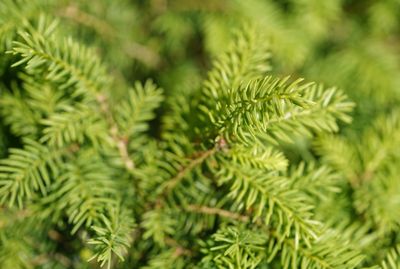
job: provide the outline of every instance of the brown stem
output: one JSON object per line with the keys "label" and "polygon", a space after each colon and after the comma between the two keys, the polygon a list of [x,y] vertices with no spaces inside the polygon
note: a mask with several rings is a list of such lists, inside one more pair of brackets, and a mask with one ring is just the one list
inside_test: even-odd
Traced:
{"label": "brown stem", "polygon": [[102,112],[106,117],[108,123],[110,127],[110,131],[111,137],[118,149],[119,153],[120,156],[123,162],[125,167],[128,171],[132,171],[133,170],[135,166],[133,161],[132,160],[129,156],[128,149],[128,139],[120,135],[120,132],[117,125],[114,120],[110,111],[106,96],[102,95],[103,94],[99,94],[95,97],[100,105],[100,107]]}
{"label": "brown stem", "polygon": [[[71,20],[77,23],[93,29],[106,40],[113,41],[117,38],[118,31],[104,21],[79,9],[76,5],[70,5],[65,8],[59,11],[58,14],[60,16]],[[134,42],[130,40],[129,42],[123,42],[122,45],[123,50],[128,56],[138,60],[152,67],[156,67],[160,64],[161,60],[158,54],[151,49],[141,44]],[[116,42],[120,43],[119,41]]]}
{"label": "brown stem", "polygon": [[189,164],[180,168],[178,173],[173,177],[167,181],[162,184],[160,188],[161,190],[156,199],[155,202],[150,202],[144,207],[148,209],[155,208],[162,208],[165,204],[165,198],[185,176],[188,173],[195,167],[203,163],[208,157],[212,156],[215,152],[219,150],[218,145],[208,150],[200,152],[196,152],[196,154],[192,155],[193,159],[189,162]]}
{"label": "brown stem", "polygon": [[113,28],[105,22],[104,21],[99,19],[94,16],[82,11],[75,5],[70,5],[65,8],[64,9],[59,11],[57,15],[70,19],[76,22],[85,26],[93,29],[100,34],[110,39],[110,38],[114,36],[115,33]]}
{"label": "brown stem", "polygon": [[163,184],[162,189],[166,191],[164,193],[163,195],[170,193],[179,182],[183,179],[185,175],[189,172],[195,167],[203,163],[206,159],[212,155],[217,151],[217,147],[213,147],[213,148],[206,151],[201,152],[196,158],[191,160],[189,164],[186,166],[181,168],[177,175],[172,178]]}
{"label": "brown stem", "polygon": [[165,244],[171,247],[175,248],[175,252],[173,254],[174,257],[183,256],[181,255],[190,256],[192,255],[192,251],[181,246],[177,241],[172,238],[168,237],[167,236],[164,240]]}
{"label": "brown stem", "polygon": [[[255,219],[255,224],[259,227],[266,230],[267,233],[273,237],[274,237],[279,241],[283,242],[296,251],[301,251],[304,255],[322,265],[326,268],[334,268],[327,263],[322,259],[312,253],[306,249],[300,249],[294,244],[292,240],[283,239],[277,234],[275,230],[267,226],[262,222],[260,218]],[[217,208],[213,208],[199,205],[190,205],[185,208],[188,212],[189,211],[206,214],[211,215],[216,215],[227,218],[238,220],[244,222],[248,222],[250,219],[250,217],[246,215],[243,215],[233,212]]]}
{"label": "brown stem", "polygon": [[184,209],[191,212],[202,213],[210,215],[217,215],[226,218],[237,220],[244,222],[248,222],[251,218],[249,216],[243,215],[223,209],[210,207],[200,205],[196,205],[192,204],[187,206]]}

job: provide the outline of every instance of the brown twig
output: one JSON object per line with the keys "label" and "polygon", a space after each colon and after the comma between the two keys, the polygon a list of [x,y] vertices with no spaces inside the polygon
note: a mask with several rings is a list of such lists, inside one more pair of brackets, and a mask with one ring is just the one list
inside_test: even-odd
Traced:
{"label": "brown twig", "polygon": [[106,96],[102,94],[97,94],[96,98],[100,106],[102,112],[106,117],[108,123],[110,127],[110,131],[111,137],[119,151],[119,154],[123,162],[125,167],[128,171],[132,171],[133,170],[135,166],[133,161],[132,160],[129,156],[128,149],[128,139],[120,135],[120,132],[117,125],[114,120],[110,111]]}
{"label": "brown twig", "polygon": [[114,29],[108,24],[102,20],[99,19],[94,16],[82,11],[75,5],[70,5],[65,8],[57,12],[59,16],[70,19],[89,28],[91,28],[103,36],[104,36],[109,39],[113,37],[115,34]]}
{"label": "brown twig", "polygon": [[[198,205],[188,205],[184,210],[211,215],[217,215],[222,217],[227,218],[238,220],[242,222],[247,222],[250,220],[250,216],[244,215],[229,211],[218,208],[215,208]],[[279,241],[283,242],[293,249],[298,251],[298,248],[295,243],[291,240],[286,239],[282,239],[276,231],[270,227],[264,224],[260,218],[257,218],[254,223],[260,228],[264,230],[265,229],[268,234],[275,238]],[[332,268],[331,266],[317,256],[310,252],[303,249],[301,249],[304,255],[310,259],[314,260],[318,263],[323,264],[327,268]]]}
{"label": "brown twig", "polygon": [[163,184],[162,189],[166,191],[162,194],[164,195],[170,193],[179,182],[184,178],[186,174],[192,170],[195,167],[203,163],[206,159],[212,155],[217,151],[217,147],[213,147],[213,148],[202,152],[194,159],[191,160],[187,166],[182,167],[176,175],[172,178]]}
{"label": "brown twig", "polygon": [[[104,21],[79,9],[76,5],[70,5],[61,10],[57,12],[59,16],[69,19],[77,23],[85,26],[91,28],[104,38],[104,39],[114,41],[118,36],[118,31],[110,25]],[[158,66],[161,62],[161,59],[158,54],[151,49],[141,44],[134,42],[131,40],[128,42],[122,42],[122,50],[130,57],[138,60],[144,63],[149,66],[154,67]],[[117,42],[121,43],[120,37]]]}
{"label": "brown twig", "polygon": [[208,214],[209,215],[217,215],[226,218],[237,220],[244,222],[248,222],[251,218],[249,216],[243,215],[223,209],[198,205],[197,205],[192,204],[185,207],[184,206],[184,210],[192,212]]}
{"label": "brown twig", "polygon": [[173,254],[174,257],[177,257],[182,255],[189,256],[193,255],[192,251],[181,246],[177,241],[172,238],[168,237],[167,236],[164,240],[165,244],[171,247],[175,248],[175,252]]}

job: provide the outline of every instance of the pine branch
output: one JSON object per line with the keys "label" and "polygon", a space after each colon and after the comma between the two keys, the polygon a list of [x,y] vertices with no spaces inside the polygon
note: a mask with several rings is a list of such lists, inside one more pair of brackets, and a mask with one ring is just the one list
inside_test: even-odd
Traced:
{"label": "pine branch", "polygon": [[371,146],[368,148],[361,148],[359,153],[362,158],[364,171],[361,173],[368,176],[364,179],[367,181],[373,178],[373,174],[384,168],[385,162],[388,158],[396,156],[397,151],[395,149],[400,143],[399,135],[400,133],[400,124],[399,111],[396,109],[392,111],[391,110],[389,115],[379,117],[374,121],[373,126],[370,130],[364,134],[363,141],[364,146],[369,145]]}
{"label": "pine branch", "polygon": [[[212,119],[212,121],[219,129],[223,130],[227,124],[233,121],[238,120],[246,121],[246,118],[240,119],[239,115],[245,115],[248,113],[261,112],[267,114],[271,112],[275,114],[282,115],[285,102],[296,104],[301,107],[307,107],[310,103],[301,98],[301,93],[311,85],[309,84],[299,85],[301,79],[289,84],[286,83],[289,77],[282,79],[273,79],[270,75],[261,80],[252,80],[245,85],[241,85],[238,89],[231,87],[215,106],[217,110],[214,114],[218,114],[223,115],[223,118],[219,120]],[[250,122],[247,124],[256,124],[264,121],[261,119],[255,118],[253,122],[248,116]],[[248,122],[239,122],[233,124],[241,125]]]}
{"label": "pine branch", "polygon": [[54,176],[59,175],[59,167],[62,162],[62,156],[70,151],[72,148],[62,148],[58,150],[51,149],[31,140],[25,139],[24,144],[24,149],[11,149],[9,157],[0,161],[0,186],[1,203],[8,201],[9,205],[11,206],[17,203],[20,208],[26,199],[30,199],[34,197],[36,191],[40,191],[41,195],[46,195],[48,191],[47,189],[50,185]]}
{"label": "pine branch", "polygon": [[261,169],[265,169],[267,171],[285,171],[288,165],[288,161],[283,154],[283,153],[277,150],[272,147],[264,146],[257,144],[250,146],[244,146],[241,144],[234,144],[226,147],[231,147],[224,152],[226,156],[225,158],[234,163],[238,163],[244,167],[252,167]]}
{"label": "pine branch", "polygon": [[347,178],[349,178],[352,185],[355,186],[359,185],[357,171],[361,169],[361,165],[357,157],[357,152],[355,148],[351,146],[350,142],[340,137],[336,137],[332,135],[326,135],[318,138],[314,143],[314,147],[317,152],[322,158],[324,162],[330,165],[341,173],[344,173]]}
{"label": "pine branch", "polygon": [[25,97],[27,104],[31,110],[35,111],[42,118],[46,118],[50,115],[57,112],[60,107],[67,106],[70,100],[66,99],[63,92],[56,89],[55,85],[53,85],[47,81],[44,81],[36,77],[31,77],[24,73],[20,73],[18,77],[22,80],[21,91],[24,95],[26,92],[26,97]]}
{"label": "pine branch", "polygon": [[101,110],[107,121],[110,128],[109,131],[111,138],[116,146],[119,152],[119,154],[126,169],[131,172],[135,166],[133,160],[129,157],[128,148],[128,143],[125,138],[121,136],[118,126],[114,120],[110,109],[109,104],[105,95],[100,94],[96,96],[98,104],[99,103]]}
{"label": "pine branch", "polygon": [[143,235],[143,239],[147,239],[152,238],[159,246],[164,247],[167,243],[167,238],[174,234],[175,229],[174,228],[176,221],[165,211],[160,208],[156,208],[156,209],[148,211],[143,215],[143,220],[141,224],[145,231]]}
{"label": "pine branch", "polygon": [[381,262],[381,266],[378,268],[385,269],[394,269],[399,268],[400,264],[400,247],[398,244],[397,246],[392,248],[388,253],[385,259]]}
{"label": "pine branch", "polygon": [[215,107],[216,102],[225,98],[227,90],[235,89],[242,83],[246,83],[251,79],[257,78],[265,74],[270,68],[267,62],[270,56],[266,44],[257,34],[256,27],[250,26],[247,30],[237,34],[235,41],[228,51],[214,61],[212,70],[209,73],[208,78],[204,83],[202,91],[202,98],[199,107],[202,114],[200,117],[204,122],[208,122],[210,118],[213,119]]}
{"label": "pine branch", "polygon": [[263,246],[267,240],[266,236],[262,234],[258,234],[253,231],[244,229],[239,227],[228,226],[217,231],[212,237],[213,241],[208,243],[211,245],[206,249],[202,250],[208,254],[202,261],[204,267],[212,268],[216,265],[217,268],[239,268],[248,269],[256,268],[259,263],[261,262],[264,257],[264,250]]}
{"label": "pine branch", "polygon": [[254,80],[245,85],[227,92],[227,96],[216,103],[215,111],[208,111],[211,118],[211,122],[216,126],[217,130],[230,140],[236,138],[247,144],[249,140],[260,139],[276,144],[280,141],[292,142],[287,133],[309,135],[311,130],[332,132],[338,130],[336,119],[349,122],[350,118],[345,114],[352,110],[353,104],[347,101],[343,94],[332,89],[326,91],[320,86],[312,86],[312,84],[300,84],[301,79],[287,84],[288,78],[282,79],[274,79],[270,76],[260,80]]}
{"label": "pine branch", "polygon": [[38,0],[34,1],[20,0],[17,1],[13,0],[4,0],[0,2],[0,51],[6,50],[11,48],[16,35],[17,29],[18,29],[29,21],[31,20],[35,20],[38,14],[44,9],[50,6],[48,1],[42,1]]}
{"label": "pine branch", "polygon": [[182,209],[189,211],[190,212],[206,214],[213,215],[217,215],[225,218],[242,221],[242,222],[246,222],[250,221],[250,217],[238,214],[227,210],[223,210],[223,209],[198,205],[189,204]]}
{"label": "pine branch", "polygon": [[104,141],[107,142],[107,138],[102,135],[108,131],[104,123],[95,111],[91,108],[87,106],[78,104],[74,106],[60,106],[58,112],[53,114],[48,118],[41,121],[45,128],[43,131],[43,135],[40,139],[40,142],[47,143],[51,146],[63,147],[67,144],[74,143],[74,142],[82,144],[87,136],[93,144],[97,145]]}
{"label": "pine branch", "polygon": [[218,151],[217,147],[214,147],[210,149],[196,154],[197,155],[194,159],[190,160],[188,164],[185,166],[180,168],[175,176],[163,183],[161,187],[160,186],[160,191],[164,195],[170,193],[181,180],[197,166],[201,165],[206,159],[213,155]]}
{"label": "pine branch", "polygon": [[[65,89],[74,88],[73,96],[83,96],[89,100],[92,100],[97,102],[109,126],[109,133],[114,143],[127,170],[131,172],[135,165],[129,156],[127,147],[127,143],[121,134],[119,129],[111,113],[110,105],[106,96],[102,92],[111,84],[105,69],[92,51],[69,39],[60,42],[54,35],[50,36],[53,32],[56,26],[56,22],[47,23],[45,17],[40,17],[38,31],[32,27],[28,28],[28,32],[19,32],[24,42],[14,42],[12,53],[22,56],[23,59],[13,65],[14,66],[25,64],[28,72],[39,72],[44,78],[60,85],[60,89]],[[64,138],[70,134],[64,133]]]}
{"label": "pine branch", "polygon": [[129,98],[121,103],[115,110],[115,122],[119,127],[121,135],[128,138],[133,138],[138,137],[148,130],[148,122],[154,118],[155,116],[154,110],[158,108],[163,100],[162,92],[150,79],[143,84],[136,82],[133,89],[129,91]]}
{"label": "pine branch", "polygon": [[310,87],[309,91],[305,92],[304,97],[315,104],[304,110],[296,107],[287,110],[283,117],[278,117],[271,119],[270,123],[271,125],[269,137],[262,136],[267,140],[272,137],[271,142],[282,140],[284,141],[291,142],[292,140],[283,134],[286,132],[292,132],[298,135],[310,135],[310,131],[322,133],[323,132],[337,132],[338,130],[337,120],[347,123],[351,122],[351,118],[348,114],[352,111],[354,104],[348,100],[346,95],[334,88],[324,90],[322,85]]}
{"label": "pine branch", "polygon": [[346,268],[348,269],[355,268],[361,263],[364,258],[358,251],[352,249],[348,242],[341,242],[340,237],[333,231],[325,231],[323,236],[318,239],[311,247],[297,246],[294,244],[292,240],[282,239],[274,230],[269,233],[275,238],[275,241],[271,241],[269,245],[268,252],[271,253],[269,259],[270,260],[276,255],[279,250],[282,254],[281,261],[284,269],[293,268],[299,268],[303,269],[310,268],[323,269]]}
{"label": "pine branch", "polygon": [[271,57],[266,44],[257,31],[255,26],[250,26],[249,24],[245,31],[239,31],[236,36],[235,40],[231,45],[227,52],[214,61],[212,71],[209,72],[208,78],[205,82],[203,92],[205,98],[219,99],[218,96],[223,95],[225,90],[238,87],[240,83],[245,82],[250,79],[256,78],[264,74],[271,69],[266,61]]}
{"label": "pine branch", "polygon": [[[354,268],[361,263],[363,258],[358,251],[353,250],[348,244],[348,242],[336,242],[339,238],[337,234],[333,231],[327,231],[323,236],[318,238],[311,246],[298,245],[290,238],[285,239],[275,230],[266,225],[260,221],[256,221],[256,225],[261,230],[256,234],[260,238],[260,233],[270,237],[267,244],[263,244],[262,248],[266,248],[263,251],[268,253],[268,261],[271,261],[277,254],[279,250],[286,256],[281,258],[283,268],[315,268],[328,269],[338,268],[338,266],[343,266],[340,268]],[[239,215],[233,212],[228,211],[215,208],[208,208],[206,207],[202,210],[198,210],[201,206],[192,205],[194,212],[205,214],[215,214],[222,217],[247,223],[251,218],[246,215]],[[223,241],[233,243],[222,237]],[[249,243],[255,243],[255,240],[250,240]],[[213,255],[214,259],[222,259]],[[227,244],[222,247],[226,248],[230,245]],[[229,262],[226,258],[221,261]],[[205,260],[210,260],[207,256]],[[220,249],[214,247],[215,250]],[[261,262],[256,260],[257,263]]]}
{"label": "pine branch", "polygon": [[295,189],[288,188],[288,179],[273,172],[267,173],[263,170],[249,169],[241,166],[237,164],[225,162],[221,159],[221,167],[218,168],[217,178],[219,184],[226,184],[230,186],[230,191],[228,195],[235,204],[238,209],[244,208],[248,211],[252,211],[255,219],[261,217],[266,225],[273,225],[280,228],[279,232],[282,232],[283,237],[287,237],[294,233],[297,245],[299,240],[302,240],[309,244],[310,240],[317,238],[317,234],[319,222],[312,220],[312,206],[308,197],[302,193]]}
{"label": "pine branch", "polygon": [[54,33],[57,23],[55,20],[48,24],[45,17],[41,17],[39,21],[37,30],[30,25],[26,31],[18,31],[23,42],[15,41],[11,53],[15,55],[19,55],[23,58],[12,66],[17,66],[25,64],[28,72],[41,74],[45,79],[60,85],[60,89],[67,89],[72,87],[74,96],[82,96],[88,97],[95,95],[105,88],[109,86],[110,82],[105,68],[101,65],[99,60],[92,51],[75,42],[71,38],[60,40],[59,41]]}
{"label": "pine branch", "polygon": [[145,266],[143,266],[143,269],[156,269],[160,268],[171,269],[182,269],[187,268],[188,263],[185,261],[183,255],[177,255],[177,248],[173,248],[175,247],[169,249],[161,251],[161,253],[159,253],[151,258]]}
{"label": "pine branch", "polygon": [[292,188],[294,188],[308,195],[313,198],[317,198],[319,201],[328,199],[328,194],[333,193],[338,193],[342,190],[339,187],[341,176],[337,171],[327,166],[322,166],[317,164],[313,162],[308,163],[302,162],[298,166],[291,169],[288,176],[290,179]]}
{"label": "pine branch", "polygon": [[31,109],[24,98],[21,93],[18,89],[14,88],[13,94],[5,93],[1,95],[0,104],[0,111],[5,124],[10,125],[12,132],[16,135],[27,136],[33,138],[38,134],[38,125],[40,117],[36,112]]}
{"label": "pine branch", "polygon": [[71,232],[73,235],[83,225],[87,227],[97,223],[108,207],[115,207],[115,200],[117,196],[115,183],[111,180],[112,176],[109,170],[105,168],[105,163],[96,155],[94,150],[86,150],[82,149],[78,152],[75,160],[71,160],[63,166],[62,174],[57,179],[49,188],[49,194],[40,200],[41,213],[45,217],[51,217],[64,211],[68,217],[68,221],[73,225]]}
{"label": "pine branch", "polygon": [[114,254],[122,261],[124,261],[124,255],[126,255],[132,239],[131,237],[131,233],[134,227],[134,224],[129,215],[117,206],[117,208],[113,208],[109,210],[109,214],[106,218],[105,214],[101,216],[102,226],[92,226],[92,228],[97,236],[88,241],[88,243],[95,246],[96,254],[88,260],[96,259],[100,264],[100,266],[107,264],[107,268],[110,269],[112,265],[112,260]]}

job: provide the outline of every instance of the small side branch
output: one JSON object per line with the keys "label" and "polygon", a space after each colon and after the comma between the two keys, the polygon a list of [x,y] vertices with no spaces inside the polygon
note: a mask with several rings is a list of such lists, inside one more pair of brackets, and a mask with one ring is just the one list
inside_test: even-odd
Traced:
{"label": "small side branch", "polygon": [[222,209],[218,208],[209,207],[200,205],[196,205],[190,204],[192,205],[189,205],[184,208],[185,210],[190,212],[201,213],[211,215],[217,215],[226,218],[237,220],[243,222],[247,222],[251,219],[248,216],[239,214],[237,213]]}
{"label": "small side branch", "polygon": [[[70,20],[78,24],[80,24],[93,29],[106,40],[111,41],[119,37],[117,35],[118,31],[111,26],[103,20],[96,17],[81,10],[75,5],[70,5],[60,10],[56,13],[60,16]],[[133,58],[142,62],[151,67],[156,67],[161,64],[161,59],[159,55],[153,50],[144,45],[131,41],[127,42],[122,42],[122,49],[129,57]]]}
{"label": "small side branch", "polygon": [[121,136],[118,127],[113,118],[110,111],[106,96],[102,95],[103,94],[98,94],[96,97],[98,103],[99,103],[101,111],[106,117],[108,123],[110,127],[110,131],[111,137],[119,151],[119,154],[123,162],[125,167],[128,171],[132,171],[133,170],[135,166],[133,161],[132,160],[129,156],[128,149],[128,139]]}
{"label": "small side branch", "polygon": [[177,174],[172,178],[169,181],[165,182],[162,188],[163,189],[168,193],[171,192],[178,183],[184,178],[186,174],[192,170],[197,166],[203,163],[206,159],[212,155],[217,151],[217,147],[213,147],[213,148],[206,151],[201,152],[196,158],[191,160],[189,164],[186,166],[181,168]]}
{"label": "small side branch", "polygon": [[192,256],[193,254],[191,250],[187,249],[180,245],[177,241],[172,238],[168,237],[166,237],[164,241],[165,241],[165,244],[171,247],[175,248],[175,250],[173,254],[174,257],[185,256]]}

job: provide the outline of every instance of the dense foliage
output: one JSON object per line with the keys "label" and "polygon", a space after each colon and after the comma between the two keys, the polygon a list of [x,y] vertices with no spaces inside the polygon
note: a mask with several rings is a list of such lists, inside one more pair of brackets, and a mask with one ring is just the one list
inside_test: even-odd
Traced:
{"label": "dense foliage", "polygon": [[219,0],[95,0],[0,0],[0,268],[202,268],[376,268],[389,269],[400,268],[400,113],[400,2],[396,0]]}

